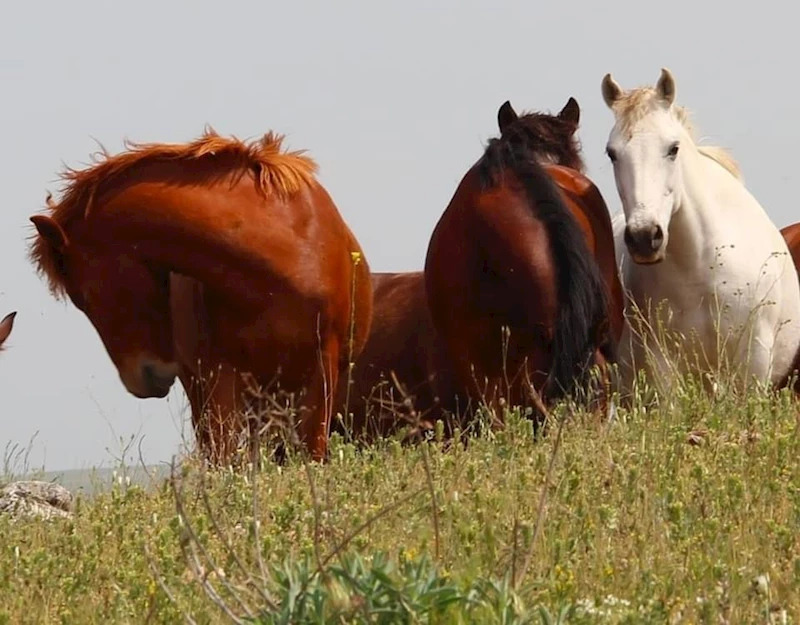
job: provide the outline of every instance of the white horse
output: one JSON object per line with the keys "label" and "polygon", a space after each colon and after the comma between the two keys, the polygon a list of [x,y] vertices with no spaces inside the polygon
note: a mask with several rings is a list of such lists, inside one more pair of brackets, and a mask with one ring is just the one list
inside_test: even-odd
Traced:
{"label": "white horse", "polygon": [[[670,385],[674,374],[693,372],[716,376],[726,367],[739,383],[780,383],[789,373],[800,344],[800,282],[784,238],[758,202],[745,187],[736,164],[722,148],[696,145],[686,109],[675,104],[676,83],[669,69],[662,69],[657,85],[624,91],[609,73],[602,80],[602,96],[616,118],[605,149],[612,163],[623,212],[614,217],[615,245],[624,288],[628,291],[628,316],[637,307],[643,327],[626,325],[619,352],[623,387],[630,391],[635,371],[642,368],[649,383]],[[683,358],[667,357],[663,335],[659,346],[652,340],[662,330],[678,338],[693,360],[691,365]]]}

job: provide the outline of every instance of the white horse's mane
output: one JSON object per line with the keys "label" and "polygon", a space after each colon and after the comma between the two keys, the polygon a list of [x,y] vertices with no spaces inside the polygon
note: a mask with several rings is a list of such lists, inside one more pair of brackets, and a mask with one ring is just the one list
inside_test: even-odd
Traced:
{"label": "white horse's mane", "polygon": [[[625,136],[630,137],[636,124],[657,106],[659,106],[657,93],[655,88],[647,86],[632,89],[624,93],[615,101],[613,108],[619,125],[619,129]],[[673,103],[671,111],[684,128],[695,143],[695,145],[700,153],[718,163],[738,180],[743,183],[743,176],[737,163],[729,151],[724,148],[717,146],[698,145],[695,138],[695,131],[690,119],[690,113],[686,108]]]}

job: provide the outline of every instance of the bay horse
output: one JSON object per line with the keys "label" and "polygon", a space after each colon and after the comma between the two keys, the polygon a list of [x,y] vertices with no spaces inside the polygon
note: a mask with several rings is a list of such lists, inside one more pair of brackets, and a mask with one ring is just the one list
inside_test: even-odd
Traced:
{"label": "bay horse", "polygon": [[213,464],[231,460],[235,430],[241,427],[242,374],[249,374],[263,385],[278,379],[282,390],[303,393],[307,414],[298,425],[300,438],[314,461],[326,456],[333,397],[340,374],[364,347],[371,323],[372,291],[368,265],[359,244],[315,174],[318,165],[306,154],[281,150],[283,136],[268,132],[259,141],[246,142],[220,136],[209,127],[199,138],[187,144],[126,143],[127,150],[114,156],[104,152],[98,162],[83,170],[67,169],[61,176],[68,182],[60,203],[48,198],[49,213],[30,217],[36,229],[29,252],[37,271],[45,276],[54,297],[67,296],[95,327],[128,392],[139,398],[164,398],[178,376],[189,398],[198,446]]}
{"label": "bay horse", "polygon": [[443,343],[435,329],[428,309],[423,271],[397,273],[372,273],[373,297],[373,317],[369,337],[353,368],[349,390],[347,376],[342,376],[336,399],[337,412],[344,420],[335,419],[332,428],[344,435],[365,440],[392,435],[401,427],[408,425],[412,434],[431,429],[437,420],[442,420],[448,433],[466,406],[459,404],[459,388]]}
{"label": "bay horse", "polygon": [[[636,368],[643,368],[647,381],[672,385],[673,373],[701,373],[705,381],[730,365],[736,387],[750,382],[773,383],[785,377],[800,346],[800,288],[785,239],[743,182],[739,168],[728,153],[720,147],[697,146],[687,110],[676,103],[676,79],[668,69],[663,67],[656,85],[624,91],[609,73],[602,80],[602,97],[615,118],[605,150],[612,164],[623,211],[613,220],[624,285],[649,328],[634,338],[631,324],[626,324],[620,354],[623,384],[631,389]],[[693,363],[669,357],[663,341],[650,341],[654,332],[673,334],[689,352]]]}
{"label": "bay horse", "polygon": [[0,322],[0,351],[2,351],[5,342],[8,338],[13,328],[15,318],[17,313],[15,311],[6,315]]}
{"label": "bay horse", "polygon": [[[610,215],[598,188],[586,177],[576,135],[580,110],[573,97],[557,116],[531,112],[518,116],[508,100],[498,110],[499,137],[490,139],[480,159],[466,172],[435,228],[429,243],[425,266],[426,293],[434,325],[443,338],[461,383],[472,398],[497,409],[503,399],[518,405],[532,405],[539,412],[538,396],[546,403],[572,393],[576,386],[584,387],[590,365],[613,361],[615,344],[622,327],[622,295],[616,271]],[[531,384],[539,395],[531,395]]]}

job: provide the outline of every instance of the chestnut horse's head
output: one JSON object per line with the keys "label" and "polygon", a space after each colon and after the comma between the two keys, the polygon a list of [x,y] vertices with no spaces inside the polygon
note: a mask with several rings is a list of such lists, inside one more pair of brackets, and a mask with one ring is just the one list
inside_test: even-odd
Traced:
{"label": "chestnut horse's head", "polygon": [[117,249],[80,218],[58,218],[39,214],[30,218],[38,232],[30,253],[50,282],[51,289],[56,295],[66,293],[75,306],[85,314],[97,331],[127,390],[138,398],[166,397],[179,371],[174,356],[169,298],[169,273],[146,265],[129,249]]}
{"label": "chestnut horse's head", "polygon": [[566,166],[584,173],[585,165],[580,154],[580,144],[577,137],[580,118],[580,108],[576,100],[570,97],[561,111],[556,115],[539,112],[524,112],[519,116],[509,101],[504,102],[498,110],[497,119],[501,136],[508,138],[510,142],[521,141],[530,149],[534,150],[540,162]]}
{"label": "chestnut horse's head", "polygon": [[15,312],[11,312],[4,317],[0,323],[0,350],[3,350],[3,345],[12,331],[15,318],[17,313]]}

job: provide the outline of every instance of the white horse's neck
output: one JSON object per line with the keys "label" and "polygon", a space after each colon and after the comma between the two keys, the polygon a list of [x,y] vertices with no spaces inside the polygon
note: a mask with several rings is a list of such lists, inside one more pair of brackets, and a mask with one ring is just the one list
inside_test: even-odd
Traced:
{"label": "white horse's neck", "polygon": [[700,152],[689,136],[685,134],[681,143],[680,163],[683,185],[677,198],[677,210],[670,220],[668,250],[666,260],[670,271],[695,271],[699,264],[713,263],[717,253],[716,245],[725,243],[720,235],[727,229],[726,225],[737,219],[730,211],[753,200],[744,185],[718,162]]}

